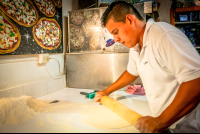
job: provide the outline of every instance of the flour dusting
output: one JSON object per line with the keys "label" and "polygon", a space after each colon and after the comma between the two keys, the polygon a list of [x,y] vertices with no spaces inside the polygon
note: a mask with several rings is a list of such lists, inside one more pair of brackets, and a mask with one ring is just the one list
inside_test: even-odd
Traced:
{"label": "flour dusting", "polygon": [[15,98],[12,97],[8,98],[1,98],[0,101],[0,126],[7,124],[16,124],[16,125],[24,122],[27,121],[32,118],[46,106],[48,105],[48,104],[42,101],[36,99],[30,96],[21,96],[23,97]]}

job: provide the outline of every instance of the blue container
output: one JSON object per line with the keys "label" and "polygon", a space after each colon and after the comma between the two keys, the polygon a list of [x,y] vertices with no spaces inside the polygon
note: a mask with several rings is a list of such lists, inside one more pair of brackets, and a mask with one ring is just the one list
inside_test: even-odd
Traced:
{"label": "blue container", "polygon": [[107,42],[106,47],[110,47],[111,46],[116,42],[112,39],[110,39],[105,42]]}

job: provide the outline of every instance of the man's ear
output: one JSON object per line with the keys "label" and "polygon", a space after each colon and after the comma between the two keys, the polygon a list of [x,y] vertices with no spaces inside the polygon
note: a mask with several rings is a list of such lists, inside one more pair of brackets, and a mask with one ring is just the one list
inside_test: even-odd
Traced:
{"label": "man's ear", "polygon": [[131,25],[131,26],[135,25],[135,19],[136,17],[134,15],[128,14],[126,16],[126,23]]}

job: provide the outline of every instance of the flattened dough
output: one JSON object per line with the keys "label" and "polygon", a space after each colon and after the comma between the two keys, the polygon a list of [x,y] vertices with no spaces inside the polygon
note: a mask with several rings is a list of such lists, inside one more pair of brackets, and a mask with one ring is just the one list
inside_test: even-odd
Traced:
{"label": "flattened dough", "polygon": [[84,111],[80,114],[79,119],[82,123],[88,126],[97,128],[106,129],[114,129],[127,127],[132,125],[125,120],[120,117],[115,113],[109,109],[104,106],[99,106],[97,107],[92,107]]}

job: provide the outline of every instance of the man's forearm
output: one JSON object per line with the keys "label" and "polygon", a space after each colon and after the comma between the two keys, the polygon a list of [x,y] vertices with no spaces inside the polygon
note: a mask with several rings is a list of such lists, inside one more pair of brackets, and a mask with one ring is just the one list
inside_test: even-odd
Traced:
{"label": "man's forearm", "polygon": [[175,99],[173,101],[159,117],[156,118],[161,121],[163,125],[163,127],[168,127],[172,125],[175,122],[190,112],[199,104],[200,100],[200,88],[199,84],[200,82],[200,78],[187,82],[182,83],[180,86],[176,96],[175,95]]}
{"label": "man's forearm", "polygon": [[107,94],[109,94],[126,86],[130,84],[136,79],[137,79],[138,76],[134,76],[127,71],[126,71],[119,77],[120,78],[116,81],[110,86],[106,89],[105,90]]}

